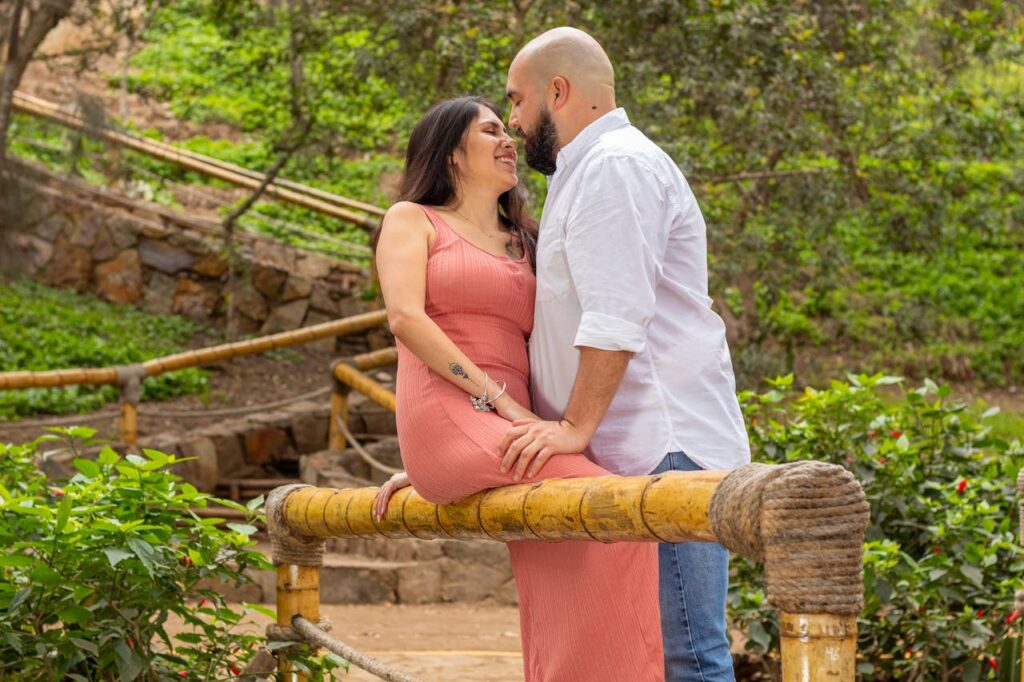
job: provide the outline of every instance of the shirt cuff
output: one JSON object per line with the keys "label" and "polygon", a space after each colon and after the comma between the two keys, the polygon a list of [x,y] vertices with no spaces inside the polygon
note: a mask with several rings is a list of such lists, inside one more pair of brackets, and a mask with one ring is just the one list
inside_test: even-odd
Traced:
{"label": "shirt cuff", "polygon": [[574,343],[574,347],[584,346],[609,351],[627,351],[637,354],[644,350],[646,339],[646,328],[642,326],[620,318],[596,312],[583,312]]}

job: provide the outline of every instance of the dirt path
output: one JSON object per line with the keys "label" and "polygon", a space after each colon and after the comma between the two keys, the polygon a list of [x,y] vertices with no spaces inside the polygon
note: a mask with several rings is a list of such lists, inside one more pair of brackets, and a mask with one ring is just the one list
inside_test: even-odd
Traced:
{"label": "dirt path", "polygon": [[[321,605],[321,614],[333,624],[332,634],[348,644],[387,663],[427,680],[458,680],[462,682],[515,682],[523,679],[520,645],[518,614],[517,608],[478,604],[437,604],[421,606],[395,605]],[[252,619],[245,627],[248,632],[261,633],[270,619],[260,614],[253,614]],[[342,675],[341,679],[361,682],[379,679],[353,667],[348,675]],[[180,620],[172,619],[167,630],[172,634],[183,631]]]}

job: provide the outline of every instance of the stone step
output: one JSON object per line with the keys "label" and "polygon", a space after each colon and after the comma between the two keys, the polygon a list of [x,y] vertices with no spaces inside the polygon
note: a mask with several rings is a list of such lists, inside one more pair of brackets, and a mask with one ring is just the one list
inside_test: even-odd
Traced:
{"label": "stone step", "polygon": [[[517,601],[507,549],[502,543],[476,541],[360,540],[347,540],[353,547],[383,556],[327,552],[320,573],[320,602],[327,604],[370,604],[381,603],[418,604],[491,601],[503,605],[515,605]],[[275,601],[276,579],[275,570],[254,571],[254,584],[236,588],[220,584],[208,584],[228,600],[271,603]],[[262,543],[256,548],[270,558],[271,547]],[[382,548],[391,543],[406,543],[401,549],[389,550]],[[435,543],[432,549],[407,543],[428,543]]]}

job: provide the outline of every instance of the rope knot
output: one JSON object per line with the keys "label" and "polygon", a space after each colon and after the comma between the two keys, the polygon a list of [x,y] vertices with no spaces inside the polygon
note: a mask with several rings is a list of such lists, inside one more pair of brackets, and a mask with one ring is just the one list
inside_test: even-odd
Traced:
{"label": "rope knot", "polygon": [[776,607],[792,613],[829,613],[839,615],[856,615],[863,608],[862,567],[862,544],[870,510],[860,484],[850,472],[840,466],[814,461],[800,461],[780,465],[748,464],[733,471],[722,480],[711,501],[709,514],[713,531],[724,546],[746,558],[765,564],[765,580],[768,599]]}
{"label": "rope knot", "polygon": [[285,523],[284,514],[287,497],[300,488],[312,487],[304,484],[293,484],[279,487],[271,491],[267,498],[266,505],[267,524],[272,546],[272,562],[276,565],[322,566],[325,548],[325,539],[295,534]]}

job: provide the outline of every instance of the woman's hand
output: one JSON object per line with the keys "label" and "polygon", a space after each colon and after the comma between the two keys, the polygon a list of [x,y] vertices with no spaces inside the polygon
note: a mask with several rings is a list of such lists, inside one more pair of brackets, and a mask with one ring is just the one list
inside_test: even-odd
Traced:
{"label": "woman's hand", "polygon": [[386,482],[381,486],[375,497],[373,507],[373,512],[374,518],[378,521],[383,519],[387,510],[389,501],[393,494],[399,490],[410,485],[408,475],[404,472],[400,472],[395,474]]}
{"label": "woman's hand", "polygon": [[510,422],[532,420],[539,420],[539,417],[526,408],[521,405],[509,396],[505,394],[494,403],[494,407],[497,414]]}

